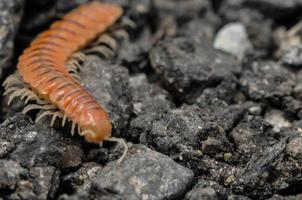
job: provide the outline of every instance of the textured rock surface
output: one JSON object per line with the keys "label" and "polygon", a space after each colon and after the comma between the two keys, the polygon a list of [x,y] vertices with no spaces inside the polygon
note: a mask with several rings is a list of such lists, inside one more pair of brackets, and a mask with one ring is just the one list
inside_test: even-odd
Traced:
{"label": "textured rock surface", "polygon": [[0,3],[0,78],[3,79],[3,70],[8,68],[10,63],[13,56],[14,48],[14,42],[17,31],[21,20],[21,16],[23,11],[23,7],[24,1],[22,0],[2,0]]}
{"label": "textured rock surface", "polygon": [[[38,123],[33,122],[36,112],[30,112],[27,117],[20,113],[25,104],[17,98],[7,107],[7,97],[1,98],[0,113],[0,199],[67,200],[95,199],[99,200],[148,199],[185,199],[246,200],[255,199],[288,200],[301,199],[302,183],[302,143],[301,139],[302,129],[302,79],[300,47],[302,41],[300,24],[302,4],[300,0],[149,0],[104,0],[124,6],[125,15],[136,23],[135,27],[125,28],[129,34],[129,41],[121,41],[118,53],[113,59],[104,59],[92,54],[80,73],[80,81],[109,113],[114,126],[113,135],[124,138],[131,148],[122,164],[116,162],[123,150],[122,146],[111,142],[104,142],[103,147],[85,142],[81,136],[71,136],[69,128],[59,127],[59,119],[53,128],[49,126],[49,117]],[[23,7],[21,1],[2,0],[0,4],[0,67],[8,67],[7,61],[12,59],[14,67],[18,56],[37,34],[48,27],[50,23],[71,9],[88,0],[37,0],[27,1]],[[245,39],[249,39],[252,47],[239,59],[214,48],[213,43],[218,31],[235,22],[246,28]],[[19,32],[15,35],[20,17],[24,10]],[[231,35],[234,39],[241,39],[237,33]],[[12,50],[14,37],[16,49]],[[12,67],[7,73],[14,72]],[[230,41],[230,35],[225,38]],[[240,41],[240,47],[245,47]]]}

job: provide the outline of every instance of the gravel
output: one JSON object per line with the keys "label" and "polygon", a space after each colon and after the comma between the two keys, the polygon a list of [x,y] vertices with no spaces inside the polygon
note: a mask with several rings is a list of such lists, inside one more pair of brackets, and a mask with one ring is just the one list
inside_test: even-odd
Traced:
{"label": "gravel", "polygon": [[[33,122],[37,112],[31,112],[25,116],[21,112],[25,105],[18,97],[7,107],[7,97],[1,98],[0,111],[0,199],[17,200],[21,199],[46,200],[80,200],[84,199],[111,200],[136,199],[157,200],[170,199],[249,200],[253,199],[286,200],[301,199],[302,183],[301,163],[302,153],[301,139],[302,127],[302,79],[300,47],[301,39],[299,29],[295,35],[292,31],[301,18],[301,0],[185,0],[104,0],[123,6],[125,16],[134,21],[137,26],[125,28],[129,35],[129,40],[119,42],[118,54],[110,60],[94,55],[89,55],[80,72],[80,82],[107,111],[114,126],[113,135],[125,139],[130,149],[121,164],[116,162],[124,150],[121,145],[105,141],[102,147],[87,142],[79,135],[71,136],[69,126],[62,128],[57,120],[53,128],[49,126],[50,119],[46,118],[37,123]],[[68,0],[42,1],[2,0],[0,4],[0,80],[14,72],[18,57],[35,36],[68,11],[87,0]]]}

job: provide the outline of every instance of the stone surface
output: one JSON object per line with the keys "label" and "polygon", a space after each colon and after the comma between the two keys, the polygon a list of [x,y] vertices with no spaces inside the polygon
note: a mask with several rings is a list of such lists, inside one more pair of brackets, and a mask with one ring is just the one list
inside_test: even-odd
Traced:
{"label": "stone surface", "polygon": [[286,150],[288,154],[296,159],[301,159],[302,157],[302,138],[300,137],[296,138],[295,138],[288,143]]}
{"label": "stone surface", "polygon": [[298,46],[293,46],[283,51],[282,58],[282,62],[286,65],[288,65],[294,67],[301,67],[302,65],[302,45],[296,45]]}
{"label": "stone surface", "polygon": [[17,161],[24,166],[31,167],[39,165],[53,165],[59,168],[67,168],[79,166],[82,162],[83,151],[82,150],[77,143],[70,138],[64,138],[62,132],[55,131],[55,130],[44,125],[38,124],[35,125],[30,123],[29,119],[25,117],[21,114],[17,114],[16,116],[8,119],[0,125],[0,130],[1,146],[7,146],[7,150],[3,154],[4,157]]}
{"label": "stone surface", "polygon": [[252,45],[250,41],[249,40],[246,30],[243,24],[239,23],[230,23],[221,28],[218,32],[216,36],[213,44],[215,48],[222,50],[235,56],[239,58],[242,58],[247,51],[252,49]]}
{"label": "stone surface", "polygon": [[161,41],[154,47],[150,53],[151,64],[157,74],[161,77],[167,88],[170,91],[180,100],[191,100],[202,92],[203,89],[215,86],[224,79],[228,79],[241,71],[241,67],[237,64],[233,58],[215,49],[209,44],[197,38],[191,37],[176,37],[174,38],[167,38]]}
{"label": "stone surface", "polygon": [[143,146],[134,146],[131,150],[131,155],[129,154],[125,160],[120,165],[116,165],[116,163],[109,164],[102,170],[98,173],[97,177],[93,183],[93,185],[101,188],[110,188],[125,199],[173,199],[182,197],[188,188],[192,183],[194,175],[192,171],[176,163],[168,157],[157,152],[151,150]]}
{"label": "stone surface", "polygon": [[1,81],[4,77],[3,76],[3,70],[7,69],[9,68],[12,61],[11,60],[13,56],[14,48],[14,42],[21,19],[21,16],[23,12],[23,7],[24,1],[22,0],[2,0],[0,3],[0,75]]}

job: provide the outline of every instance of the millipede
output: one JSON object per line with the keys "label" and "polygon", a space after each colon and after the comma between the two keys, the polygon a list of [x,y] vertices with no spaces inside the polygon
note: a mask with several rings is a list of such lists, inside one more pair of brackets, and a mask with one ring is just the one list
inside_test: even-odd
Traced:
{"label": "millipede", "polygon": [[[106,111],[85,89],[79,82],[79,77],[77,73],[81,69],[80,63],[86,61],[86,54],[79,51],[87,47],[93,40],[96,45],[85,51],[90,52],[101,52],[104,57],[111,57],[115,52],[118,47],[116,39],[118,38],[127,37],[127,32],[119,26],[112,28],[122,18],[123,9],[118,5],[93,1],[82,5],[68,13],[60,20],[52,23],[49,29],[39,34],[23,52],[18,60],[17,68],[17,72],[6,79],[3,84],[5,90],[4,95],[9,95],[8,104],[16,97],[20,97],[27,105],[22,112],[25,113],[38,108],[44,112],[36,117],[36,122],[46,116],[52,116],[51,121],[51,127],[57,118],[62,118],[62,126],[65,125],[66,120],[72,121],[71,132],[73,136],[77,125],[77,130],[80,135],[85,137],[86,141],[93,143],[102,144],[103,141],[110,141],[119,142],[124,145],[125,150],[119,161],[120,162],[127,153],[127,144],[123,139],[119,138],[111,137],[112,131],[112,124]],[[109,29],[112,29],[110,34],[107,33]],[[27,104],[32,101],[36,102],[33,104]],[[23,87],[17,86],[23,83]]]}

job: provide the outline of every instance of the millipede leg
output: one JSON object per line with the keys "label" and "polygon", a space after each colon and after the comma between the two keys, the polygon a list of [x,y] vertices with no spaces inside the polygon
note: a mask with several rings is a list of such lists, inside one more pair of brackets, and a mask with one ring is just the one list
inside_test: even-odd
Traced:
{"label": "millipede leg", "polygon": [[5,81],[3,82],[2,86],[6,87],[4,88],[6,89],[11,86],[14,85],[20,84],[24,84],[20,78],[20,77],[18,73],[14,73],[16,74],[13,74],[7,77]]}
{"label": "millipede leg", "polygon": [[85,52],[90,53],[98,53],[102,54],[105,58],[112,58],[114,56],[114,52],[108,47],[103,45],[102,46],[98,46],[94,47],[91,48],[86,50]]}
{"label": "millipede leg", "polygon": [[27,105],[23,110],[22,113],[25,114],[30,111],[33,110],[37,109],[46,110],[56,109],[56,107],[55,106],[50,104],[44,105],[32,104]]}
{"label": "millipede leg", "polygon": [[129,18],[128,17],[124,17],[121,19],[121,23],[122,27],[125,27],[123,28],[128,27],[133,29],[137,28],[137,26],[135,22]]}
{"label": "millipede leg", "polygon": [[96,44],[98,45],[105,44],[109,46],[115,53],[118,47],[118,45],[115,39],[109,35],[107,34],[103,34],[97,39]]}
{"label": "millipede leg", "polygon": [[125,30],[121,29],[116,29],[118,30],[114,30],[112,33],[113,36],[121,40],[123,40],[127,42],[129,42],[129,35]]}
{"label": "millipede leg", "polygon": [[124,139],[120,138],[112,137],[108,138],[107,137],[106,141],[117,142],[117,143],[122,145],[124,148],[123,154],[122,155],[118,160],[117,162],[118,164],[122,162],[126,156],[129,148],[127,144]]}
{"label": "millipede leg", "polygon": [[71,135],[74,136],[76,124],[77,123],[73,121],[72,124],[71,131]]}
{"label": "millipede leg", "polygon": [[75,52],[77,53],[73,54],[72,59],[75,59],[81,61],[79,62],[83,62],[87,61],[87,58],[85,54],[81,52]]}

